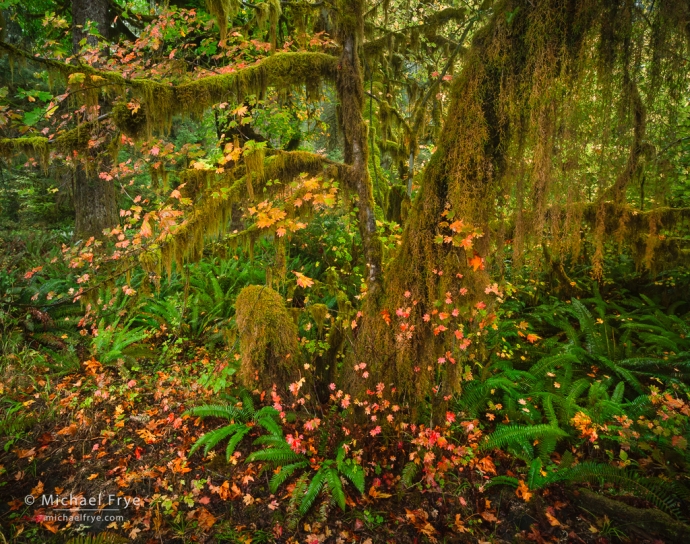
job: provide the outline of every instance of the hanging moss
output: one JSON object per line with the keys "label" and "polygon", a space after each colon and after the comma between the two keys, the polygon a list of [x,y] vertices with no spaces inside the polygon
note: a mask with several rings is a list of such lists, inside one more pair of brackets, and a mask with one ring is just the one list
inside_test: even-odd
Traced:
{"label": "hanging moss", "polygon": [[257,388],[265,390],[269,389],[275,384],[282,388],[300,378],[300,358],[297,329],[281,295],[269,287],[254,285],[243,288],[235,301],[236,319],[242,357],[240,370],[237,375],[241,383],[252,390]]}
{"label": "hanging moss", "polygon": [[328,313],[328,306],[324,304],[313,304],[309,306],[309,310],[312,317],[317,326],[320,335],[322,333],[325,320]]}
{"label": "hanging moss", "polygon": [[47,168],[49,156],[49,140],[44,137],[24,137],[22,138],[8,138],[0,139],[0,156],[10,159],[20,154],[38,158],[41,162],[44,168]]}
{"label": "hanging moss", "polygon": [[206,6],[209,12],[216,20],[219,30],[221,40],[225,40],[227,36],[228,21],[236,15],[240,7],[241,3],[239,0],[206,0]]}
{"label": "hanging moss", "polygon": [[[230,99],[240,102],[249,94],[261,95],[268,86],[281,89],[313,81],[317,73],[319,79],[336,79],[338,59],[328,54],[311,52],[289,53],[279,53],[266,58],[255,64],[232,73],[206,77],[176,86],[141,78],[127,79],[117,72],[96,69],[86,65],[71,65],[48,59],[33,57],[28,53],[1,41],[0,48],[14,58],[38,62],[66,78],[69,74],[82,73],[97,81],[94,85],[97,94],[99,85],[114,95],[123,95],[126,88],[130,89],[134,98],[139,100],[147,120],[147,131],[169,129],[174,115],[191,115],[200,116],[211,105]],[[217,8],[225,9],[234,2],[213,1]],[[120,111],[118,117],[125,127],[129,124]],[[138,134],[141,126],[136,120]]]}
{"label": "hanging moss", "polygon": [[272,50],[276,49],[277,30],[279,19],[282,13],[282,10],[280,0],[267,0],[254,6],[256,17],[256,23],[260,30],[265,31],[268,25],[269,39],[269,43],[271,44]]}
{"label": "hanging moss", "polygon": [[[461,384],[456,365],[445,365],[441,381],[425,368],[437,369],[436,359],[453,347],[453,336],[437,334],[421,318],[444,293],[467,288],[466,301],[483,300],[490,268],[474,271],[466,264],[476,251],[489,262],[500,246],[495,237],[504,230],[505,210],[520,223],[514,227],[521,239],[520,244],[541,250],[543,239],[554,245],[549,249],[576,248],[575,240],[589,211],[581,208],[583,194],[567,189],[578,183],[585,167],[565,159],[565,150],[575,155],[583,150],[578,122],[589,118],[599,134],[616,134],[617,143],[610,169],[597,174],[595,210],[600,210],[596,237],[614,233],[612,241],[629,239],[644,267],[661,251],[661,222],[620,213],[626,189],[637,176],[644,139],[644,111],[634,84],[649,59],[681,57],[686,43],[686,18],[671,22],[666,30],[678,36],[673,50],[650,51],[648,26],[654,25],[660,9],[655,8],[643,17],[633,1],[533,2],[510,0],[496,3],[490,21],[476,34],[463,64],[463,72],[453,78],[449,108],[436,153],[427,166],[419,195],[413,204],[398,253],[386,275],[386,296],[378,308],[396,309],[407,305],[406,290],[419,302],[412,322],[416,332],[410,342],[399,342],[379,314],[366,315],[360,327],[355,350],[360,360],[371,361],[372,374],[385,383],[395,381],[402,394],[419,401],[428,394],[432,383],[442,383],[438,398],[457,391]],[[443,212],[449,208],[456,218],[484,233],[470,252],[435,242]],[[484,361],[483,344],[478,341],[460,356]],[[601,118],[588,110],[593,90],[601,99]],[[506,192],[519,193],[520,209],[504,198]],[[382,105],[383,117],[393,120],[393,110]],[[397,71],[395,52],[391,48],[390,67]],[[549,216],[549,209],[567,209],[566,213]],[[544,262],[540,250],[530,262]],[[390,139],[382,126],[381,139]],[[409,88],[411,97],[418,90]]]}

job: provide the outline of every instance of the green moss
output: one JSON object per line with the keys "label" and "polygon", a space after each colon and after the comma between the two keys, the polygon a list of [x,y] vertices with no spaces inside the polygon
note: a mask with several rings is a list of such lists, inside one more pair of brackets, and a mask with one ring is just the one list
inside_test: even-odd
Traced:
{"label": "green moss", "polygon": [[40,159],[43,166],[47,167],[49,156],[49,140],[44,137],[25,137],[21,138],[8,138],[0,139],[0,156],[10,159],[22,154]]}
{"label": "green moss", "polygon": [[328,313],[328,306],[324,304],[313,304],[309,306],[309,310],[312,317],[317,326],[320,335],[322,333],[323,327],[326,317]]}
{"label": "green moss", "polygon": [[171,114],[175,113],[200,115],[211,105],[230,99],[240,102],[250,94],[261,95],[269,85],[279,89],[313,80],[316,75],[321,78],[336,78],[337,59],[329,55],[320,53],[278,53],[262,60],[255,65],[227,74],[203,78],[174,88],[169,104]]}
{"label": "green moss", "polygon": [[240,7],[240,2],[237,0],[206,0],[206,6],[210,14],[215,18],[218,25],[221,39],[222,40],[226,39],[227,35],[228,20],[236,15]]}
{"label": "green moss", "polygon": [[147,133],[148,126],[146,113],[141,108],[135,112],[127,107],[124,102],[117,102],[114,106],[111,112],[111,116],[117,127],[127,136],[131,138],[138,139],[144,137]]}
{"label": "green moss", "polygon": [[282,388],[299,378],[299,351],[297,327],[286,307],[282,296],[270,287],[254,285],[246,287],[239,293],[235,304],[237,325],[239,334],[242,361],[238,377],[244,386],[254,390],[258,386],[262,389],[269,389],[275,384]]}
{"label": "green moss", "polygon": [[267,0],[254,6],[256,17],[256,23],[260,30],[264,31],[268,25],[269,37],[269,41],[274,51],[276,47],[277,30],[279,19],[282,13],[282,10],[280,0]]}

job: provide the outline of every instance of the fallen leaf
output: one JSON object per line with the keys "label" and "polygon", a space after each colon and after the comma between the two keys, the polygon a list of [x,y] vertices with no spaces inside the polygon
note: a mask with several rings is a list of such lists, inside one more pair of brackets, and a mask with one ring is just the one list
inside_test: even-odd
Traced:
{"label": "fallen leaf", "polygon": [[483,519],[491,523],[497,522],[498,521],[497,517],[491,512],[489,511],[485,511],[480,514]]}
{"label": "fallen leaf", "polygon": [[523,480],[520,480],[518,486],[516,490],[516,495],[520,498],[527,502],[530,500],[533,494],[530,492],[528,487]]}

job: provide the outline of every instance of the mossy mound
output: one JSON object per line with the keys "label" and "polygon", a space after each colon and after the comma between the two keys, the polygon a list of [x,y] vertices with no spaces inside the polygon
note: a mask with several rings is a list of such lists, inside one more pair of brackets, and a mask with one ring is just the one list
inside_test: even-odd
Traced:
{"label": "mossy mound", "polygon": [[239,294],[235,303],[237,324],[240,337],[240,346],[243,360],[238,375],[241,384],[251,389],[258,387],[266,390],[276,384],[284,386],[299,379],[299,353],[297,328],[285,305],[281,295],[267,286],[253,285],[244,288]]}

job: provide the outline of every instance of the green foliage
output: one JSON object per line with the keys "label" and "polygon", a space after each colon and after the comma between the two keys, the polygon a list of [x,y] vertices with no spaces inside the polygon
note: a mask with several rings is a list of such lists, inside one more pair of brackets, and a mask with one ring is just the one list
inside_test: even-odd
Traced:
{"label": "green foliage", "polygon": [[248,392],[243,391],[241,395],[242,402],[235,405],[228,404],[222,405],[205,405],[196,407],[186,411],[187,415],[204,418],[208,417],[225,419],[231,422],[230,424],[205,434],[195,442],[190,451],[190,455],[203,446],[205,455],[222,441],[228,439],[226,450],[226,459],[229,461],[238,446],[245,436],[251,432],[256,424],[263,427],[275,436],[282,435],[282,431],[276,421],[279,414],[274,408],[269,406],[255,410],[253,400]]}
{"label": "green foliage", "polygon": [[72,538],[67,541],[67,544],[123,544],[129,541],[116,533],[105,532],[95,535],[85,535]]}
{"label": "green foliage", "polygon": [[132,347],[134,344],[143,340],[148,336],[147,332],[142,328],[132,328],[129,323],[119,327],[119,319],[110,325],[106,325],[105,319],[100,320],[98,330],[98,334],[94,337],[92,350],[95,357],[103,364],[110,364],[126,357],[131,357]]}
{"label": "green foliage", "polygon": [[[293,492],[293,498],[298,504],[298,511],[301,516],[305,516],[321,493],[328,493],[341,509],[345,511],[346,505],[345,495],[341,476],[349,481],[362,495],[365,490],[364,472],[361,466],[356,464],[350,459],[345,460],[346,450],[341,444],[337,449],[335,459],[328,459],[322,462],[317,471],[309,478],[307,474],[303,474]],[[279,470],[271,479],[269,485],[271,492],[275,493],[296,471],[309,469],[310,465],[309,459],[303,454],[295,452],[291,446],[282,436],[273,435],[275,439],[270,447],[253,453],[247,458],[247,462],[262,461]]]}

